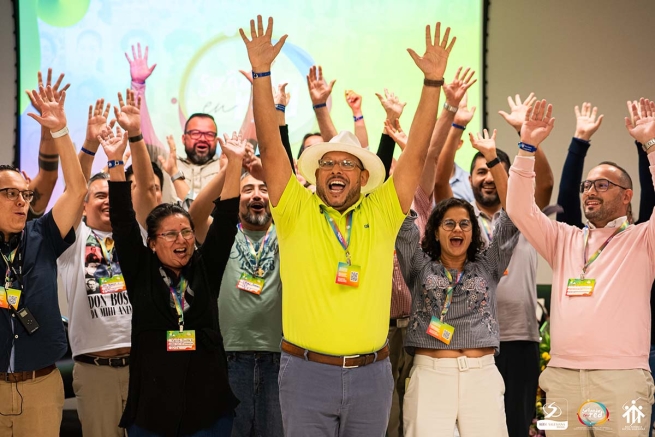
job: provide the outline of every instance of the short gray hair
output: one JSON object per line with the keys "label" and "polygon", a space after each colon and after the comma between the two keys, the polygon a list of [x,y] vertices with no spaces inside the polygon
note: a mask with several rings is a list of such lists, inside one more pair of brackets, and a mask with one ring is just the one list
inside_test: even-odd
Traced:
{"label": "short gray hair", "polygon": [[100,172],[95,174],[88,180],[87,185],[87,194],[85,195],[84,202],[87,203],[88,201],[89,195],[88,190],[93,182],[94,182],[98,180],[109,180],[110,178],[109,174],[104,172]]}

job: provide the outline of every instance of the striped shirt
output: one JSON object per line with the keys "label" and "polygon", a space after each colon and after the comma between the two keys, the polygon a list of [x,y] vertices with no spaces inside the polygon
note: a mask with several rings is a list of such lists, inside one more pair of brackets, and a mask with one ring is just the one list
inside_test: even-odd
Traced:
{"label": "striped shirt", "polygon": [[[497,354],[499,349],[499,330],[496,309],[496,287],[509,263],[519,235],[517,229],[503,210],[494,228],[494,238],[490,246],[478,255],[475,262],[466,261],[461,279],[455,287],[451,305],[443,321],[454,327],[454,334],[449,346],[426,333],[433,315],[440,318],[442,309],[450,283],[445,273],[444,266],[438,261],[434,261],[423,252],[419,244],[419,231],[415,223],[416,213],[412,211],[403,224],[396,240],[396,252],[403,276],[412,293],[412,307],[405,345],[408,352],[413,355],[416,348],[445,349],[462,349],[494,347]],[[452,278],[457,278],[457,271],[451,271]]]}

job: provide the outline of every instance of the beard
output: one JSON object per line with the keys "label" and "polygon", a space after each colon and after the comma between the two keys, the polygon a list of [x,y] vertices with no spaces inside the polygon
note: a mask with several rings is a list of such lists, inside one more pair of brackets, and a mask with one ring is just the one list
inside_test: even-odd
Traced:
{"label": "beard", "polygon": [[360,196],[361,190],[361,186],[352,187],[347,194],[345,198],[342,202],[334,203],[330,203],[330,202],[326,193],[326,188],[323,186],[316,185],[316,192],[321,199],[329,206],[337,210],[338,210],[345,205],[350,205],[355,203]]}
{"label": "beard", "polygon": [[196,165],[202,165],[210,161],[214,157],[216,153],[216,149],[212,149],[210,145],[206,142],[202,142],[203,144],[207,144],[208,150],[205,155],[199,155],[196,151],[196,145],[201,142],[196,142],[190,147],[185,146],[185,150],[187,157],[189,161]]}
{"label": "beard", "polygon": [[482,185],[477,187],[472,187],[473,194],[475,199],[477,203],[485,207],[489,208],[497,206],[500,204],[500,199],[498,195],[497,191],[490,195],[483,194],[482,189]]}
{"label": "beard", "polygon": [[265,210],[259,213],[256,213],[248,209],[247,213],[241,215],[241,219],[246,222],[254,226],[263,226],[267,224],[271,220],[271,216],[270,212]]}

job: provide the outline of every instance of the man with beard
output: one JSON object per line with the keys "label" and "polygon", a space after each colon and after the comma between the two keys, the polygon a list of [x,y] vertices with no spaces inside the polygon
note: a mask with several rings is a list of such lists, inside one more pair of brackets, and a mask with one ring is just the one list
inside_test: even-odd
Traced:
{"label": "man with beard", "polygon": [[[278,385],[277,381],[280,362],[280,342],[282,338],[282,288],[281,284],[278,242],[270,211],[267,185],[246,172],[241,176],[239,213],[240,224],[222,280],[218,302],[220,326],[228,361],[228,374],[232,390],[240,402],[236,410],[232,436],[247,437],[251,435],[283,436]],[[211,222],[210,214],[213,208],[213,200],[219,196],[223,186],[222,175],[217,175],[200,193],[191,206],[189,212],[196,226],[196,237],[201,243]],[[244,141],[239,136],[226,141]]]}
{"label": "man with beard", "polygon": [[[655,277],[655,214],[645,223],[630,225],[627,219],[627,210],[633,195],[632,182],[625,170],[613,163],[605,162],[593,168],[581,184],[580,189],[587,224],[583,229],[550,220],[539,210],[534,201],[534,153],[550,133],[554,124],[551,105],[541,100],[527,114],[521,129],[520,151],[510,171],[506,210],[514,223],[553,269],[551,309],[551,360],[539,379],[549,401],[562,410],[561,417],[568,417],[569,425],[566,431],[557,431],[560,436],[586,436],[591,427],[602,434],[647,436],[653,400],[653,380],[649,372],[650,310],[649,302],[652,282]],[[631,105],[633,121],[626,117],[626,126],[631,136],[642,144],[650,162],[650,171],[655,181],[655,104],[642,98],[640,114],[635,104]],[[575,422],[576,415],[581,423]]]}

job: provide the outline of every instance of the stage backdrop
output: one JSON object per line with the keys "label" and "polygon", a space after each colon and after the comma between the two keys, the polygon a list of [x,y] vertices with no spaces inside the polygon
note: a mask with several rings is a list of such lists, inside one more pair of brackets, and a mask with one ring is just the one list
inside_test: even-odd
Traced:
{"label": "stage backdrop", "polygon": [[[275,18],[274,39],[286,33],[289,37],[272,70],[273,84],[287,82],[291,100],[285,113],[295,154],[303,135],[317,128],[306,85],[306,76],[311,65],[322,65],[325,79],[337,79],[332,95],[331,114],[338,130],[353,130],[352,114],[344,99],[344,90],[352,89],[363,96],[363,108],[372,151],[376,151],[385,115],[375,94],[388,87],[408,103],[400,122],[408,131],[422,85],[422,75],[406,51],[409,46],[422,54],[424,49],[424,26],[439,21],[450,27],[457,40],[449,61],[446,81],[451,80],[459,65],[475,68],[478,83],[469,91],[469,104],[479,109],[469,131],[481,130],[483,67],[483,0],[410,0],[400,3],[394,0],[380,0],[308,2],[304,0],[249,1],[207,0],[21,0],[17,2],[18,13],[19,107],[20,167],[32,176],[36,175],[40,126],[25,114],[33,110],[23,90],[36,87],[37,71],[52,67],[55,77],[63,71],[71,84],[66,101],[66,109],[71,137],[79,150],[84,140],[88,106],[101,96],[113,104],[117,103],[116,93],[130,86],[129,66],[124,54],[132,56],[131,45],[149,46],[149,64],[158,64],[146,85],[146,100],[157,138],[165,145],[167,135],[175,136],[179,155],[185,156],[181,139],[185,117],[195,112],[209,112],[216,118],[219,133],[239,130],[247,113],[251,85],[238,71],[250,69],[247,54],[238,32],[239,27],[248,28],[249,20],[258,14]],[[474,151],[467,142],[457,155],[457,162],[467,169]],[[107,161],[101,151],[96,158],[94,170],[100,170]],[[55,199],[62,189],[61,181],[55,192]]]}

